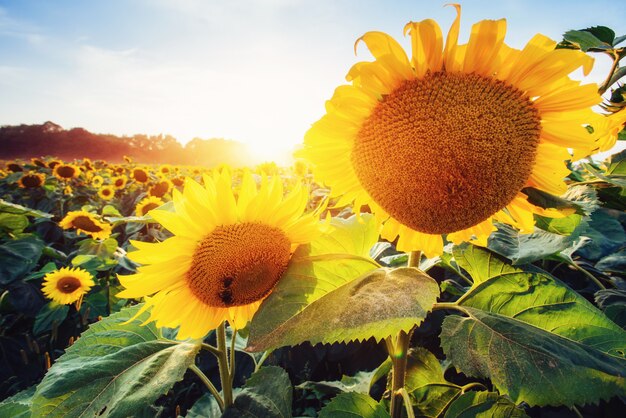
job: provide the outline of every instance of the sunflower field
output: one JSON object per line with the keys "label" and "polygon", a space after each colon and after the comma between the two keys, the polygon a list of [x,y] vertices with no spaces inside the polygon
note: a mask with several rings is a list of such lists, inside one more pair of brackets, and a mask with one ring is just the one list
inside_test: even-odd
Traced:
{"label": "sunflower field", "polygon": [[[326,112],[307,133],[291,168],[269,162],[255,167],[201,167],[141,164],[128,157],[120,163],[83,159],[67,161],[46,157],[0,162],[0,417],[447,417],[624,417],[626,406],[626,150],[602,160],[592,156],[611,149],[624,135],[626,90],[619,82],[626,72],[618,63],[626,53],[612,30],[603,26],[568,32],[560,44],[538,33],[520,51],[505,44],[506,22],[486,20],[473,24],[468,44],[459,44],[461,9],[456,5],[456,19],[446,35],[434,20],[408,23],[404,29],[412,44],[409,52],[385,32],[368,32],[359,38],[375,59],[356,63],[326,104]],[[590,71],[594,54],[609,54],[615,63],[601,86],[570,79],[573,70]]]}

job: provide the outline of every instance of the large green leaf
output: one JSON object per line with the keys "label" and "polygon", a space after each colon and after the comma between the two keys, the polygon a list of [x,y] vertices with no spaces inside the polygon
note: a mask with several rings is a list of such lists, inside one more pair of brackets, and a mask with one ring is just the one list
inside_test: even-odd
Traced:
{"label": "large green leaf", "polygon": [[31,418],[31,412],[32,398],[35,391],[35,386],[33,386],[12,396],[4,400],[0,404],[0,417],[21,418]]}
{"label": "large green leaf", "polygon": [[212,394],[207,392],[195,402],[191,409],[188,410],[185,416],[187,418],[222,418],[222,413],[217,402]]}
{"label": "large green leaf", "polygon": [[370,384],[375,373],[376,372],[368,372],[360,371],[354,376],[342,376],[341,381],[306,381],[295,387],[300,390],[313,392],[316,396],[319,399],[325,396],[334,395],[345,392],[356,392],[366,394],[368,394],[370,390]]}
{"label": "large green leaf", "polygon": [[520,418],[527,417],[526,413],[520,409],[508,399],[493,392],[467,392],[454,401],[443,418]]}
{"label": "large green leaf", "polygon": [[22,238],[5,242],[0,245],[0,284],[7,284],[15,280],[22,278],[34,269],[41,255],[45,244],[42,240],[34,236],[27,236]]}
{"label": "large green leaf", "polygon": [[367,395],[354,392],[348,392],[337,396],[327,405],[320,411],[319,418],[355,418],[359,417],[366,418],[389,418],[390,416],[385,407]]}
{"label": "large green leaf", "polygon": [[292,401],[292,388],[291,383],[287,374],[282,368],[271,366],[262,368],[253,374],[247,381],[243,389],[236,397],[233,405],[229,407],[224,411],[223,418],[248,417],[287,418],[292,417],[291,409]]}
{"label": "large green leaf", "polygon": [[31,216],[37,218],[51,218],[54,216],[48,213],[33,209],[27,207],[12,203],[6,201],[0,198],[0,213],[6,213],[17,214]]}
{"label": "large green leaf", "polygon": [[608,317],[623,328],[626,329],[626,290],[614,289],[603,289],[596,292],[595,297],[596,302]]}
{"label": "large green leaf", "polygon": [[69,311],[69,306],[59,304],[53,301],[51,301],[43,306],[38,313],[35,319],[35,322],[33,326],[33,333],[37,335],[50,330],[55,326],[60,325],[66,318]]}
{"label": "large green leaf", "polygon": [[38,386],[33,401],[33,411],[36,416],[58,417],[80,417],[84,416],[121,417],[134,416],[170,389],[175,382],[181,380],[188,366],[192,364],[200,346],[200,342],[178,342],[158,339],[158,333],[154,325],[140,326],[147,318],[146,312],[129,323],[125,323],[136,314],[142,306],[138,305],[119,312],[91,326],[55,363]]}
{"label": "large green leaf", "polygon": [[253,319],[249,340],[250,350],[254,351],[260,336],[266,335],[272,332],[279,326],[298,314],[310,304],[339,287],[354,280],[377,267],[376,263],[369,257],[369,250],[378,240],[378,226],[371,215],[363,215],[359,221],[355,216],[347,220],[335,218],[331,222],[332,232],[322,235],[309,245],[300,247],[293,256],[288,269],[270,295],[263,303]]}
{"label": "large green leaf", "polygon": [[423,321],[439,295],[439,287],[436,281],[429,276],[415,268],[399,268],[395,269],[381,268],[365,274],[357,279],[337,287],[312,303],[296,314],[265,334],[256,331],[252,322],[249,346],[252,351],[264,350],[286,345],[294,345],[307,341],[313,344],[320,343],[346,342],[358,340],[366,340],[373,337],[379,340],[398,333],[402,330],[406,332]]}
{"label": "large green leaf", "polygon": [[470,376],[489,378],[500,393],[507,394],[516,403],[524,401],[531,405],[568,405],[594,403],[601,399],[608,399],[616,395],[626,395],[626,360],[610,355],[579,342],[543,330],[516,319],[472,308],[465,308],[468,317],[452,315],[445,318],[441,334],[442,348],[457,369]]}
{"label": "large green leaf", "polygon": [[0,231],[8,231],[14,233],[18,233],[23,231],[29,224],[28,218],[24,215],[19,214],[5,213],[0,212]]}

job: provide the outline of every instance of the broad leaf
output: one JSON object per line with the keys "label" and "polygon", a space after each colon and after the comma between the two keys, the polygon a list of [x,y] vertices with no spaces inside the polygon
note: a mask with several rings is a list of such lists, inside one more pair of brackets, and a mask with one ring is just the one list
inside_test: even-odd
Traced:
{"label": "broad leaf", "polygon": [[393,269],[381,268],[365,274],[357,279],[337,287],[330,292],[308,305],[301,311],[265,334],[259,333],[253,320],[249,344],[250,350],[256,351],[288,345],[294,345],[307,341],[313,344],[318,343],[348,342],[358,340],[366,340],[373,337],[379,340],[398,333],[402,330],[406,332],[423,321],[439,295],[439,286],[434,279],[414,268],[403,268]]}
{"label": "broad leaf", "polygon": [[222,418],[222,413],[217,402],[212,394],[207,392],[195,402],[193,406],[187,411],[186,418]]}
{"label": "broad leaf", "polygon": [[33,401],[33,413],[38,416],[59,417],[81,417],[86,415],[108,417],[124,417],[136,415],[170,389],[174,383],[182,379],[187,367],[192,364],[200,346],[199,342],[177,342],[158,339],[158,333],[154,325],[141,326],[148,314],[144,313],[129,323],[125,323],[137,313],[142,306],[138,305],[119,312],[91,326],[55,363],[38,386]]}
{"label": "broad leaf", "polygon": [[31,418],[31,412],[32,398],[35,392],[35,386],[33,386],[12,396],[4,400],[0,404],[0,417],[21,418]]}
{"label": "broad leaf", "polygon": [[603,289],[595,293],[595,300],[598,305],[604,312],[607,317],[623,328],[626,328],[626,290],[610,289]]}
{"label": "broad leaf", "polygon": [[224,412],[223,418],[247,417],[290,418],[292,415],[291,411],[292,397],[292,388],[291,383],[287,374],[282,368],[271,366],[261,368],[248,379],[243,389],[236,397],[233,405],[227,408]]}
{"label": "broad leaf", "polygon": [[[617,175],[626,176],[626,150],[622,150],[621,152],[614,154],[608,158],[607,163],[606,175]],[[624,66],[623,69],[626,69]]]}
{"label": "broad leaf", "polygon": [[446,317],[442,326],[441,341],[445,353],[458,370],[470,376],[489,378],[500,393],[507,394],[516,403],[524,401],[532,405],[571,405],[592,403],[626,393],[626,360],[612,356],[582,343],[565,338],[533,326],[519,320],[472,308],[465,308],[468,317],[453,315]]}
{"label": "broad leaf", "polygon": [[27,236],[23,238],[4,242],[0,246],[0,284],[4,285],[23,277],[34,269],[41,255],[45,244],[42,240],[34,236]]}
{"label": "broad leaf", "polygon": [[[573,30],[566,32],[563,36],[565,40],[575,45],[583,51],[586,52],[591,49],[593,50],[598,49],[611,49],[612,41],[608,43],[603,41],[597,37],[591,32],[587,30]],[[614,32],[613,37],[614,39]]]}
{"label": "broad leaf", "polygon": [[0,231],[3,230],[8,231],[14,233],[18,233],[23,231],[29,224],[29,220],[25,215],[8,213],[4,213],[0,212]]}
{"label": "broad leaf", "polygon": [[67,316],[69,309],[69,305],[62,305],[52,301],[42,307],[36,317],[32,332],[37,335],[50,330],[56,325],[57,326],[63,322]]}
{"label": "broad leaf", "polygon": [[338,395],[326,406],[320,411],[319,418],[354,418],[358,417],[369,418],[389,418],[390,416],[385,407],[367,395],[353,392]]}
{"label": "broad leaf", "polygon": [[12,203],[6,201],[0,198],[0,212],[5,213],[18,214],[30,216],[37,218],[51,218],[54,216],[48,213],[33,209],[27,207]]}
{"label": "broad leaf", "polygon": [[527,417],[526,413],[521,409],[517,408],[510,400],[493,392],[467,392],[454,401],[443,418],[520,418]]}
{"label": "broad leaf", "polygon": [[341,381],[306,381],[295,387],[301,390],[311,391],[315,393],[317,398],[321,398],[328,395],[334,395],[345,392],[354,392],[368,394],[370,389],[370,384],[376,372],[365,372],[361,371],[354,376],[342,376]]}
{"label": "broad leaf", "polygon": [[601,271],[608,273],[623,274],[626,270],[626,248],[622,248],[617,252],[604,257],[595,264],[595,268]]}

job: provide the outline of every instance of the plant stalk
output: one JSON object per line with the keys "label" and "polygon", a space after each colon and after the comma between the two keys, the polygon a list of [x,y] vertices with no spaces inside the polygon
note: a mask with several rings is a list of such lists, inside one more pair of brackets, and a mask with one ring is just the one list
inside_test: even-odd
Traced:
{"label": "plant stalk", "polygon": [[389,353],[392,361],[392,386],[391,395],[390,414],[392,418],[399,418],[402,416],[403,404],[403,398],[402,389],[404,389],[406,375],[407,359],[407,354],[412,332],[407,333],[401,330],[396,339],[396,343],[389,345],[393,347],[393,351]]}
{"label": "plant stalk", "polygon": [[216,329],[217,347],[220,352],[219,356],[217,357],[224,401],[225,408],[227,408],[233,404],[233,397],[232,384],[229,371],[228,352],[226,345],[225,321]]}
{"label": "plant stalk", "polygon": [[225,408],[223,400],[219,393],[215,387],[205,374],[194,364],[189,367],[190,371],[191,370],[197,375],[209,390],[216,400],[221,412],[223,412]]}

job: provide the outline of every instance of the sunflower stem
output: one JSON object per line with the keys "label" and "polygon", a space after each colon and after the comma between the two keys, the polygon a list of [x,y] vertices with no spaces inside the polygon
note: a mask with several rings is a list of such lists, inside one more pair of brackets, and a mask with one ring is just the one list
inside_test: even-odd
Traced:
{"label": "sunflower stem", "polygon": [[218,358],[220,358],[219,357],[221,353],[219,349],[211,345],[206,343],[202,343],[201,346],[201,348],[212,353],[212,354]]}
{"label": "sunflower stem", "polygon": [[407,391],[404,387],[400,390],[401,397],[402,396],[407,414],[407,418],[415,418],[415,416],[411,400]]}
{"label": "sunflower stem", "polygon": [[421,257],[421,251],[412,251],[408,253],[408,257],[407,266],[410,267],[414,267],[419,268],[419,265]]}
{"label": "sunflower stem", "polygon": [[231,339],[229,359],[229,366],[230,384],[232,388],[232,385],[234,380],[235,370],[235,347],[237,332],[237,330],[233,328],[232,336]]}
{"label": "sunflower stem", "polygon": [[218,363],[223,396],[224,398],[224,403],[225,409],[233,404],[233,400],[232,385],[229,370],[228,354],[226,344],[225,322],[222,322],[218,328],[216,333],[217,337],[217,345],[220,353],[218,357]]}
{"label": "sunflower stem", "polygon": [[608,89],[610,86],[610,81],[613,76],[613,75],[618,67],[620,59],[619,55],[615,52],[611,52],[613,53],[608,53],[611,57],[613,60],[612,66],[605,81],[601,84],[597,92],[601,95],[605,93]]}
{"label": "sunflower stem", "polygon": [[395,344],[391,341],[386,342],[392,362],[392,386],[391,395],[390,414],[392,418],[400,418],[402,415],[403,398],[402,390],[405,384],[407,361],[407,354],[413,329],[407,333],[401,330],[395,340]]}
{"label": "sunflower stem", "polygon": [[593,275],[575,262],[571,262],[573,263],[567,263],[582,273],[596,284],[600,289],[605,290],[606,288],[600,281],[600,280]]}
{"label": "sunflower stem", "polygon": [[205,374],[194,364],[189,367],[189,369],[196,374],[209,390],[216,400],[221,412],[224,412],[225,407],[224,405],[224,401],[220,395],[216,388]]}
{"label": "sunflower stem", "polygon": [[266,359],[268,358],[272,351],[270,350],[268,350],[263,353],[258,361],[255,360],[255,372],[259,370]]}

